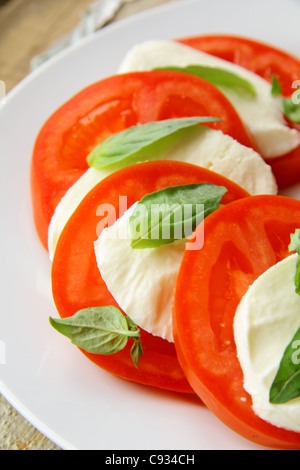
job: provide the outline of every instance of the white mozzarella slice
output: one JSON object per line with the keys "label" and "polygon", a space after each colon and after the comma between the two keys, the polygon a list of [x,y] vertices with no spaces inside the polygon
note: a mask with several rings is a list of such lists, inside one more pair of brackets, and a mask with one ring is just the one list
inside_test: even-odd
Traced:
{"label": "white mozzarella slice", "polygon": [[95,253],[98,267],[103,280],[120,307],[137,325],[152,334],[173,342],[172,325],[172,306],[175,284],[185,247],[185,242],[181,240],[155,248],[139,249],[132,249],[129,233],[129,218],[133,211],[136,203],[110,227],[104,229],[95,243]]}
{"label": "white mozzarella slice", "polygon": [[300,397],[283,404],[270,404],[269,399],[269,391],[275,376],[284,351],[299,327],[300,321],[300,296],[295,293],[294,278],[296,270],[297,255],[290,255],[289,257],[270,268],[255,281],[242,299],[237,309],[234,322],[234,333],[238,356],[244,375],[244,388],[252,396],[253,410],[258,416],[276,426],[295,431],[300,433]]}
{"label": "white mozzarella slice", "polygon": [[221,68],[236,74],[252,83],[256,90],[256,96],[248,98],[239,94],[228,88],[222,87],[222,90],[234,106],[252,135],[258,147],[259,151],[264,158],[274,158],[285,154],[297,147],[300,143],[300,134],[287,126],[282,112],[281,99],[271,95],[271,85],[259,76],[239,66],[174,41],[156,41],[152,40],[135,46],[128,52],[119,68],[119,73],[124,73],[134,71],[152,70],[159,67],[172,66],[184,67],[188,65],[201,65]]}

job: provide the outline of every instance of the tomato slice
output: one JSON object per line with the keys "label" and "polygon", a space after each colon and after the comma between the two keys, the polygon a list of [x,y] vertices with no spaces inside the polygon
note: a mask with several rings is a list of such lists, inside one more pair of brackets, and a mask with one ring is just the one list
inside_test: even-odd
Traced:
{"label": "tomato slice", "polygon": [[[289,97],[295,92],[295,88],[291,87],[294,81],[299,80],[300,74],[300,60],[286,52],[264,43],[247,38],[227,35],[205,35],[179,39],[177,41],[181,43],[223,59],[241,66],[257,74],[266,80],[271,82],[273,74],[277,77],[281,84],[283,95]],[[273,159],[265,159],[271,167],[278,184],[278,189],[283,189],[300,181],[300,145],[296,149],[281,157]],[[286,121],[289,126],[299,131],[299,124]]]}
{"label": "tomato slice", "polygon": [[[154,162],[136,164],[118,171],[103,180],[88,193],[67,223],[59,239],[52,265],[52,281],[53,297],[60,316],[65,317],[75,314],[79,309],[95,306],[111,305],[118,306],[106,286],[100,275],[96,262],[94,251],[94,242],[97,238],[96,232],[103,217],[97,216],[97,207],[102,204],[111,204],[116,210],[116,214],[120,215],[119,196],[126,196],[128,208],[146,194],[170,186],[202,182],[209,182],[227,187],[228,191],[221,200],[224,205],[249,194],[234,183],[219,175],[203,168],[186,163],[167,161]],[[143,331],[141,338],[144,350],[144,354],[140,361],[138,370],[134,365],[129,353],[130,344],[123,350],[110,356],[96,355],[85,353],[88,358],[104,369],[122,378],[148,385],[180,392],[192,392],[191,388],[185,378],[177,359],[174,344]]]}
{"label": "tomato slice", "polygon": [[205,239],[203,249],[195,251],[186,250],[179,273],[175,294],[173,316],[174,339],[179,361],[193,389],[218,418],[236,432],[248,439],[265,446],[290,449],[300,448],[300,433],[285,430],[274,426],[261,419],[253,412],[251,398],[243,389],[243,374],[237,355],[233,330],[233,322],[237,306],[249,287],[255,279],[270,267],[287,256],[291,233],[299,226],[300,214],[300,201],[282,196],[252,196],[232,203],[219,209],[205,219]]}
{"label": "tomato slice", "polygon": [[223,121],[209,124],[211,128],[220,129],[245,145],[255,147],[235,110],[226,98],[212,85],[196,77],[190,75],[173,72],[153,71],[155,72],[139,72],[113,76],[95,83],[78,93],[55,112],[42,127],[36,141],[33,153],[31,169],[31,184],[33,209],[36,228],[43,245],[47,248],[48,227],[55,208],[67,190],[88,168],[86,158],[91,149],[110,135],[136,124],[178,117],[201,116],[210,116],[219,117]]}

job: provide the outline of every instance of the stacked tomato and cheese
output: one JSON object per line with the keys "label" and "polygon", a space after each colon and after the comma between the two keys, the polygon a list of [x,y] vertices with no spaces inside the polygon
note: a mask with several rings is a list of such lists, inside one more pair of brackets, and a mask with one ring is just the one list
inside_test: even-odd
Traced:
{"label": "stacked tomato and cheese", "polygon": [[[35,222],[41,241],[48,250],[52,264],[53,297],[60,317],[67,318],[85,308],[109,305],[115,306],[141,329],[144,352],[138,369],[131,361],[127,347],[113,355],[98,355],[82,350],[88,357],[103,368],[126,379],[171,390],[197,393],[224,422],[243,435],[259,443],[276,447],[297,448],[300,442],[299,399],[291,406],[269,405],[267,392],[286,343],[296,327],[299,298],[293,291],[291,280],[295,264],[295,256],[288,258],[288,237],[297,228],[300,212],[300,202],[277,194],[300,180],[300,135],[295,124],[283,116],[282,99],[294,92],[288,89],[300,73],[300,62],[287,54],[265,45],[242,38],[212,36],[185,39],[178,41],[152,41],[138,45],[128,52],[117,74],[88,87],[66,103],[48,119],[37,138],[32,161],[32,188]],[[220,207],[204,221],[204,244],[201,250],[188,250],[185,239],[157,247],[134,250],[128,237],[120,237],[120,233],[127,233],[134,207],[147,194],[169,187],[203,182],[224,186],[227,190]],[[176,141],[155,153],[146,151],[139,161],[124,160],[119,164],[88,168],[86,158],[93,148],[110,137],[134,126],[141,127],[150,122],[184,118],[192,116],[210,116],[219,120],[194,127],[179,135]],[[191,65],[199,65],[227,71],[246,81],[256,91],[252,97],[225,85],[216,86],[184,70]],[[282,96],[272,94],[269,56],[275,61],[274,72],[282,86]],[[99,231],[99,225],[105,207],[115,207],[114,217]],[[259,56],[265,58],[264,66],[256,71],[254,59]],[[279,299],[289,299],[287,308]],[[235,53],[239,43],[240,55]],[[261,308],[255,311],[258,300]],[[288,75],[285,64],[291,68]],[[122,208],[122,198],[127,198]]]}

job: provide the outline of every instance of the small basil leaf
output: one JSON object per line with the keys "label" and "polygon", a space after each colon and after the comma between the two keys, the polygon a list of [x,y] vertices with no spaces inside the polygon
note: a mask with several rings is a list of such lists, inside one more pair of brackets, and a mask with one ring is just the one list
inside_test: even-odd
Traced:
{"label": "small basil leaf", "polygon": [[139,359],[142,357],[143,353],[143,349],[142,344],[140,340],[136,340],[133,344],[130,351],[131,357],[136,367],[138,368]]}
{"label": "small basil leaf", "polygon": [[257,96],[255,88],[252,83],[236,74],[232,72],[228,71],[224,69],[211,67],[207,66],[195,65],[192,64],[185,67],[179,67],[170,65],[165,67],[154,69],[157,70],[162,70],[175,71],[182,72],[194,75],[203,79],[211,83],[217,87],[224,87],[229,88],[239,94],[247,94],[253,97]]}
{"label": "small basil leaf", "polygon": [[210,117],[190,117],[186,118],[171,119],[151,122],[141,125],[130,127],[121,132],[112,135],[93,149],[93,151],[88,155],[87,160],[89,166],[98,169],[112,165],[125,164],[130,164],[142,161],[156,158],[173,145],[179,135],[187,129],[203,124],[213,122],[220,121],[220,118]]}
{"label": "small basil leaf", "polygon": [[[290,252],[294,252],[294,251],[298,253],[299,256],[300,252],[300,229],[296,229],[294,233],[295,234],[291,234],[290,239],[291,241],[288,248]],[[294,279],[295,288],[295,292],[300,295],[300,261],[299,257],[298,257],[296,265],[296,271]]]}
{"label": "small basil leaf", "polygon": [[275,75],[272,75],[272,83],[271,92],[272,96],[281,96],[282,94],[282,89],[281,85],[279,81]]}
{"label": "small basil leaf", "polygon": [[123,315],[121,311],[112,306],[104,306],[102,307],[93,307],[80,310],[71,317],[55,319],[50,317],[49,320],[51,325],[60,333],[70,339],[73,344],[90,353],[108,355],[113,354],[121,350],[126,346],[128,339],[140,340],[140,330],[131,319]]}
{"label": "small basil leaf", "polygon": [[274,404],[282,404],[300,396],[300,328],[299,328],[285,351],[281,360],[278,371],[270,389],[269,398],[270,402]]}
{"label": "small basil leaf", "polygon": [[287,118],[291,121],[296,123],[300,123],[300,103],[294,103],[292,99],[290,98],[286,98],[288,99],[283,99],[282,104],[284,113]]}
{"label": "small basil leaf", "polygon": [[[282,107],[284,115],[291,121],[296,123],[300,123],[300,103],[298,98],[293,95],[291,98],[282,98]],[[272,75],[272,87],[271,92],[273,96],[282,96],[282,90],[281,85],[275,75]],[[294,93],[298,93],[298,91]]]}
{"label": "small basil leaf", "polygon": [[147,195],[135,206],[133,213],[129,220],[131,243],[132,248],[136,249],[151,248],[174,242],[176,240],[188,237],[191,235],[197,226],[205,217],[218,208],[221,200],[227,190],[225,187],[207,183],[201,183],[197,184],[183,185],[170,187]]}

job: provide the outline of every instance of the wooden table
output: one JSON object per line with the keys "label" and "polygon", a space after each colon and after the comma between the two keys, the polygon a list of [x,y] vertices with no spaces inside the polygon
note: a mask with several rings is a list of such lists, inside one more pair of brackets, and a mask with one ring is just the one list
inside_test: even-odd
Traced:
{"label": "wooden table", "polygon": [[[78,26],[82,12],[92,0],[0,0],[0,79],[5,82],[7,91],[11,90],[16,84],[30,72],[30,63],[32,58],[44,52],[54,42],[65,36]],[[40,433],[29,423],[0,395],[0,450],[60,450],[57,446]],[[158,5],[177,0],[136,0],[124,4],[112,21],[117,21],[124,17]]]}

